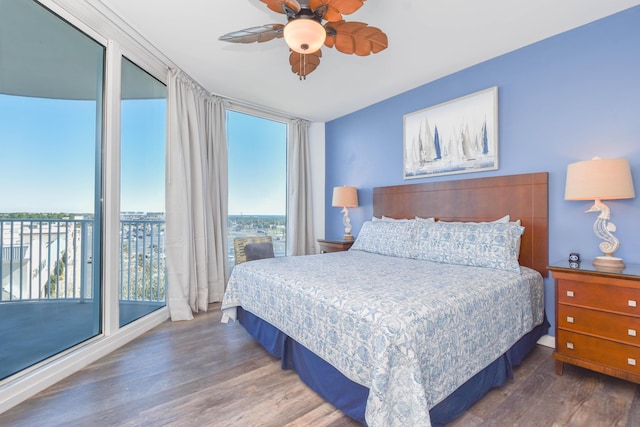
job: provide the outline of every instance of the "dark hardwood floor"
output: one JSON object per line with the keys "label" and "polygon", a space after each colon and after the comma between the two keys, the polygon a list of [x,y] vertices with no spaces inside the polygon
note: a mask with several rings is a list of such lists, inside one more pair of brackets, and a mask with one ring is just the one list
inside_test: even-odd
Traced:
{"label": "dark hardwood floor", "polygon": [[[353,426],[357,424],[326,403],[300,381],[295,373],[281,370],[279,361],[272,358],[237,324],[220,324],[221,314],[216,304],[209,312],[199,314],[193,322],[167,322],[104,358],[19,405],[0,415],[0,426],[281,426]],[[515,380],[491,392],[451,425],[456,426],[640,426],[640,392],[635,384],[567,365],[563,376],[556,376],[550,348],[538,346],[515,372]]]}

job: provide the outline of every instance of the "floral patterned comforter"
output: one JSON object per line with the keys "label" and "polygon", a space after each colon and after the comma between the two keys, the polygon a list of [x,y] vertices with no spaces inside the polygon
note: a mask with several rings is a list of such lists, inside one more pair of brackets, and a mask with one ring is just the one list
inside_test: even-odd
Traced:
{"label": "floral patterned comforter", "polygon": [[267,321],[324,359],[352,380],[370,389],[366,410],[366,419],[369,426],[430,426],[428,410],[506,351],[521,337],[543,321],[544,289],[542,277],[533,270],[523,267],[516,273],[477,267],[454,265],[380,255],[361,251],[343,252],[296,257],[282,257],[249,262],[235,266],[223,300],[223,320],[235,319],[236,307],[240,306]]}

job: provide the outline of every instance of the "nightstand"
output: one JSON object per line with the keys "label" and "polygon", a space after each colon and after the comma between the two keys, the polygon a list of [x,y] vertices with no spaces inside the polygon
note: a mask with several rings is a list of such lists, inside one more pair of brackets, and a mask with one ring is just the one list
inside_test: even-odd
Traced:
{"label": "nightstand", "polygon": [[556,374],[562,375],[564,362],[640,384],[640,264],[628,264],[622,272],[609,272],[596,270],[590,262],[583,262],[576,268],[570,268],[567,260],[548,266],[555,280],[556,322],[556,345],[553,356],[556,361]]}
{"label": "nightstand", "polygon": [[352,245],[353,245],[354,241],[334,240],[327,240],[317,239],[320,247],[320,253],[324,253],[345,251],[349,250]]}

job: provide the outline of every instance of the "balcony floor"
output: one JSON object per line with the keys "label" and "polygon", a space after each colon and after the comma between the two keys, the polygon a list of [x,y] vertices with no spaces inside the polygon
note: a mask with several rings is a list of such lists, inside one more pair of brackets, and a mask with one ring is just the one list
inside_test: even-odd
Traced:
{"label": "balcony floor", "polygon": [[[90,300],[84,302],[74,301],[37,301],[0,303],[0,364],[0,380],[84,341],[100,333],[101,329],[95,326],[95,319],[100,317],[99,307]],[[164,306],[164,302],[140,302],[122,301],[120,305],[121,325],[126,324]]]}

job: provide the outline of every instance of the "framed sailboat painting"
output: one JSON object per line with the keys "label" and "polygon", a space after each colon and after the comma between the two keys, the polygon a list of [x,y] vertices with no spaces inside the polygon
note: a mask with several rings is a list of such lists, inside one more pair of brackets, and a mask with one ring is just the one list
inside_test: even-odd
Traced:
{"label": "framed sailboat painting", "polygon": [[403,154],[404,164],[404,179],[423,178],[442,175],[465,173],[498,169],[498,120],[497,87],[492,87],[469,95],[411,113],[404,116],[404,150]]}

